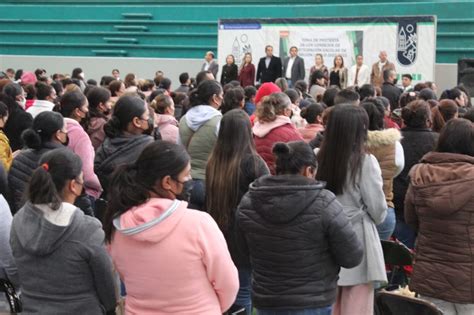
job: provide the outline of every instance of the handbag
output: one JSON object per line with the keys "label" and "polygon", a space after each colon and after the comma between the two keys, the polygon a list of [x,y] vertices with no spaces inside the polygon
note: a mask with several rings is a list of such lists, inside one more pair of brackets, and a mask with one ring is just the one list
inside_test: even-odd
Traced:
{"label": "handbag", "polygon": [[4,292],[9,305],[11,313],[18,313],[22,312],[22,304],[20,299],[15,290],[15,289],[9,280],[5,279],[0,279],[0,291]]}

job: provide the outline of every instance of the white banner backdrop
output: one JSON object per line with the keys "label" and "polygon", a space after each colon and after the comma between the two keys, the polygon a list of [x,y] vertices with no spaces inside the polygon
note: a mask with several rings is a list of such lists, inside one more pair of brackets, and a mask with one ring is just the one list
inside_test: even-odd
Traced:
{"label": "white banner backdrop", "polygon": [[367,17],[345,18],[313,18],[291,19],[242,19],[220,20],[218,32],[218,61],[221,69],[225,62],[226,56],[230,54],[234,55],[237,64],[241,63],[243,57],[246,52],[252,53],[253,62],[256,66],[260,58],[265,56],[265,45],[272,45],[274,55],[282,57],[288,56],[290,47],[295,46],[299,48],[299,54],[304,60],[308,78],[309,70],[314,64],[315,55],[319,53],[323,55],[326,67],[332,67],[334,57],[339,54],[343,56],[345,67],[350,68],[355,62],[356,56],[361,53],[364,57],[364,63],[370,66],[378,60],[379,51],[387,51],[389,61],[394,62],[399,75],[408,73],[413,76],[414,82],[434,80],[435,55],[436,51],[436,18],[432,16],[404,16],[402,17]]}

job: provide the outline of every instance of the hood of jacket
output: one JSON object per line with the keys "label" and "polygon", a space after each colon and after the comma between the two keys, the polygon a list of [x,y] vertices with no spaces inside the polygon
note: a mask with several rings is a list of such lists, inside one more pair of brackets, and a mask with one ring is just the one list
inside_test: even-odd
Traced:
{"label": "hood of jacket", "polygon": [[104,128],[102,127],[106,124],[107,120],[105,118],[101,117],[92,117],[89,122],[87,129],[88,134],[92,134],[102,129]]}
{"label": "hood of jacket", "polygon": [[186,119],[186,123],[189,128],[195,132],[196,131],[209,120],[216,116],[222,116],[221,112],[211,106],[207,105],[199,105],[193,107],[187,111],[185,115]]}
{"label": "hood of jacket", "polygon": [[423,204],[432,209],[433,213],[438,216],[448,216],[462,209],[465,204],[471,200],[474,195],[474,157],[460,154],[435,152],[430,152],[423,157],[420,163],[414,166],[410,172],[411,184],[417,198],[416,203]]}
{"label": "hood of jacket", "polygon": [[125,152],[134,147],[140,145],[144,142],[151,142],[154,140],[150,135],[124,135],[113,138],[107,137],[102,145],[102,149],[107,157],[113,154],[117,151]]}
{"label": "hood of jacket", "polygon": [[74,211],[71,216],[67,225],[62,226],[54,224],[46,218],[44,212],[39,208],[29,202],[27,202],[19,212],[14,216],[14,226],[17,237],[22,247],[29,253],[33,255],[40,256],[48,255],[53,252],[63,244],[71,236],[84,220],[84,215],[82,211]]}
{"label": "hood of jacket", "polygon": [[288,116],[278,115],[276,119],[277,120],[275,120],[271,122],[263,122],[256,121],[254,126],[252,129],[254,135],[261,138],[266,136],[268,134],[274,129],[284,125],[287,124],[291,124],[291,120]]}
{"label": "hood of jacket", "polygon": [[130,209],[112,221],[117,232],[125,236],[133,238],[139,241],[152,242],[156,243],[160,241],[171,233],[183,217],[187,208],[188,203],[177,199],[173,200],[160,198],[151,198],[145,203],[139,206]]}
{"label": "hood of jacket", "polygon": [[158,114],[157,116],[156,114],[156,122],[158,126],[158,127],[162,127],[166,125],[171,125],[178,126],[178,122],[174,116],[170,115],[162,115]]}
{"label": "hood of jacket", "polygon": [[396,129],[392,128],[388,129],[371,131],[368,131],[368,137],[366,143],[367,147],[371,148],[372,147],[376,147],[393,144],[402,139],[402,137],[400,131]]}
{"label": "hood of jacket", "polygon": [[266,220],[273,223],[286,223],[292,220],[311,205],[321,192],[326,185],[322,182],[318,182],[300,175],[278,175],[274,176],[263,176],[252,183],[249,187],[248,197],[250,198],[251,208],[254,209]]}

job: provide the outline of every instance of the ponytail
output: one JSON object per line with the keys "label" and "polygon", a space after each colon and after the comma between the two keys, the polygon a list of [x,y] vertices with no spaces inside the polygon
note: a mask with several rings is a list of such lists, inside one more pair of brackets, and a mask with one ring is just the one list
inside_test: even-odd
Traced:
{"label": "ponytail", "polygon": [[79,156],[65,148],[61,148],[50,151],[44,154],[40,161],[40,166],[36,168],[32,175],[26,191],[26,198],[33,204],[48,204],[54,210],[59,209],[63,200],[62,192],[68,181],[75,179],[82,173],[82,162]]}
{"label": "ponytail", "polygon": [[115,105],[112,117],[104,126],[104,131],[107,137],[111,138],[115,138],[119,136],[126,130],[129,123],[136,117],[140,117],[144,114],[146,110],[145,103],[142,99],[136,96],[128,95],[120,97]]}
{"label": "ponytail", "polygon": [[46,142],[50,142],[54,134],[59,130],[63,129],[64,125],[64,119],[59,113],[50,111],[46,111],[39,114],[34,118],[32,127],[23,131],[21,137],[23,142],[27,147],[32,149],[37,150],[41,149]]}

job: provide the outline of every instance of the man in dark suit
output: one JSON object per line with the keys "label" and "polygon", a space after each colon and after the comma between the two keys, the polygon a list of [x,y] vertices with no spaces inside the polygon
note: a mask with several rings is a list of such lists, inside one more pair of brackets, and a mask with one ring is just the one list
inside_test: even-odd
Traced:
{"label": "man in dark suit", "polygon": [[389,101],[390,103],[391,109],[395,109],[399,107],[399,101],[400,95],[404,92],[394,84],[396,84],[396,79],[397,75],[395,71],[396,70],[388,69],[383,72],[383,76],[384,82],[381,89],[382,93],[382,96],[386,97]]}
{"label": "man in dark suit", "polygon": [[278,78],[282,76],[282,67],[281,58],[273,56],[273,47],[268,44],[265,48],[266,56],[261,58],[258,65],[256,79],[261,83],[270,82],[274,82]]}
{"label": "man in dark suit", "polygon": [[304,80],[305,76],[305,70],[304,59],[297,55],[298,50],[296,46],[291,47],[289,52],[290,56],[285,58],[283,64],[283,76],[287,79],[289,87],[293,87],[294,83],[295,83],[299,80]]}

